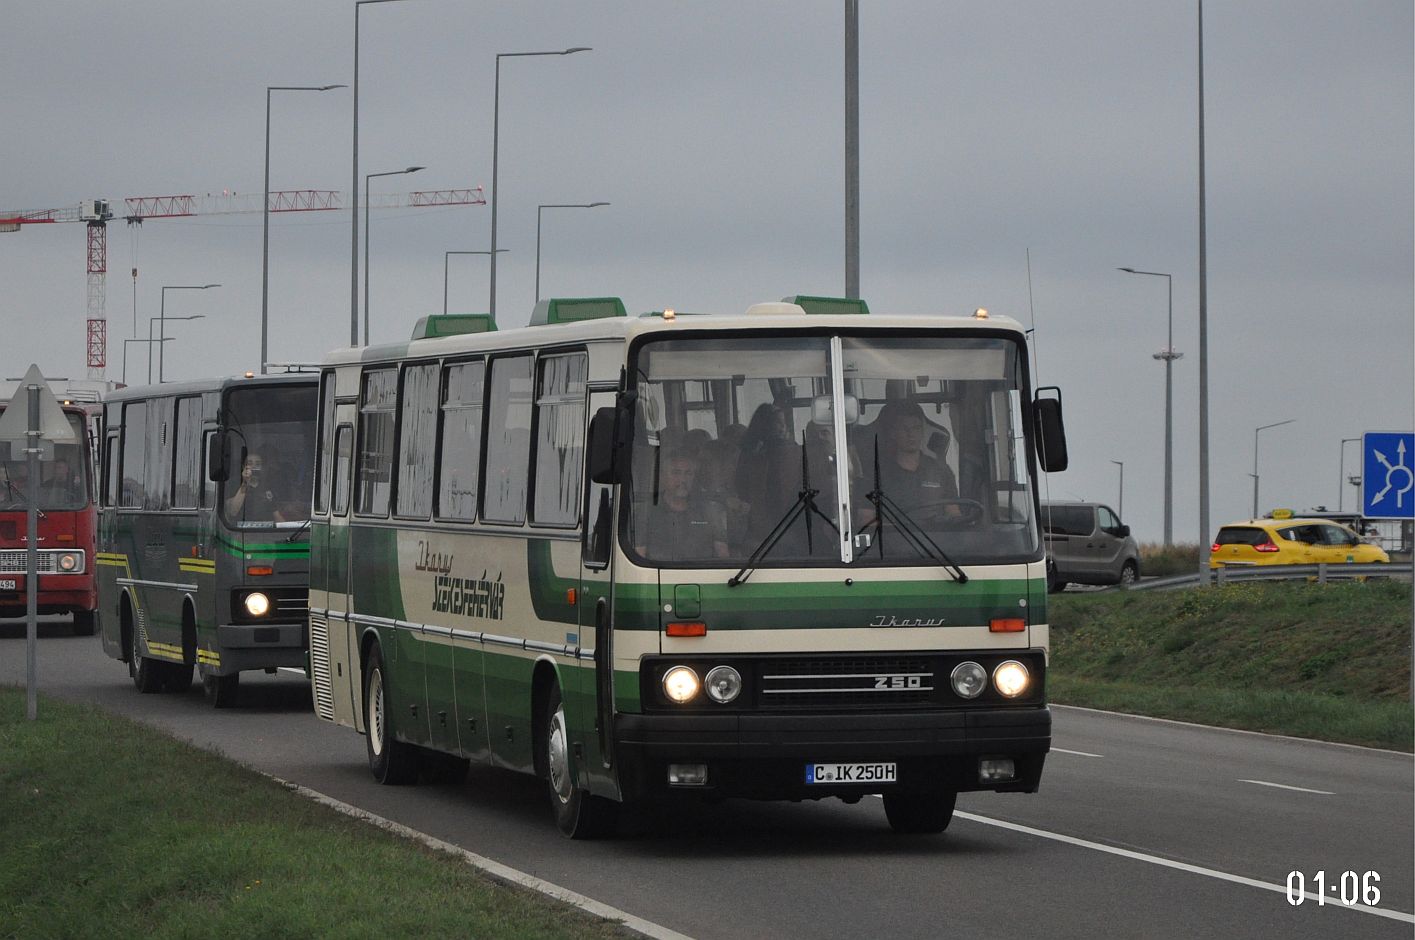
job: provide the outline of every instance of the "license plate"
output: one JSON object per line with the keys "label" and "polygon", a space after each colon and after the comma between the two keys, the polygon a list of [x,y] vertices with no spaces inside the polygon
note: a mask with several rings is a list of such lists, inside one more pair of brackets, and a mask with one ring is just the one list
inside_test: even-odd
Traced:
{"label": "license plate", "polygon": [[887,763],[812,763],[806,765],[805,776],[807,784],[859,784],[892,783],[897,781],[897,767],[894,762]]}
{"label": "license plate", "polygon": [[18,590],[18,582],[14,579],[0,579],[0,590],[6,590],[13,591]]}

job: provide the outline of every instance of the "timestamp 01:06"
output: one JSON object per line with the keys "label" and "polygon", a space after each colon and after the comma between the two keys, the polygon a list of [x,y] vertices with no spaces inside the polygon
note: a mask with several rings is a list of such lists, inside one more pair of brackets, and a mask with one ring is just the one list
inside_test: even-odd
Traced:
{"label": "timestamp 01:06", "polygon": [[1286,884],[1286,896],[1290,905],[1299,906],[1306,900],[1313,900],[1321,907],[1330,901],[1350,907],[1360,904],[1370,907],[1378,905],[1381,895],[1378,886],[1381,876],[1373,870],[1360,873],[1350,870],[1338,873],[1333,872],[1329,881],[1326,870],[1319,870],[1309,876],[1301,871],[1289,871]]}

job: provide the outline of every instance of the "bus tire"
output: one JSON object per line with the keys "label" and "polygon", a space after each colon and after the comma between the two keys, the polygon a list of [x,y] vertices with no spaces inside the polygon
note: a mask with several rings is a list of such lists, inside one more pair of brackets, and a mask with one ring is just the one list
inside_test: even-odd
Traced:
{"label": "bus tire", "polygon": [[222,709],[233,707],[239,692],[239,672],[235,672],[228,675],[222,676],[208,674],[203,677],[203,689],[213,708]]}
{"label": "bus tire", "polygon": [[549,795],[557,826],[563,834],[573,839],[592,839],[612,834],[617,818],[617,804],[591,794],[577,784],[570,756],[571,749],[561,693],[558,683],[552,682],[543,711],[541,741]]}
{"label": "bus tire", "polygon": [[883,796],[884,809],[890,826],[895,832],[905,834],[937,834],[946,830],[951,821],[956,801],[957,792],[951,790],[886,792]]}
{"label": "bus tire", "polygon": [[95,634],[97,620],[96,611],[86,610],[75,610],[73,616],[73,635],[78,636],[91,636]]}
{"label": "bus tire", "polygon": [[129,645],[129,659],[128,664],[130,676],[139,692],[143,694],[149,694],[161,691],[162,687],[161,664],[155,661],[142,656],[139,650],[138,629],[134,626],[128,633]]}
{"label": "bus tire", "polygon": [[376,781],[385,785],[402,785],[416,782],[420,768],[418,750],[415,746],[396,740],[389,723],[391,715],[390,699],[391,692],[387,672],[379,645],[375,643],[370,649],[364,679],[365,725],[367,729],[366,742],[370,769]]}

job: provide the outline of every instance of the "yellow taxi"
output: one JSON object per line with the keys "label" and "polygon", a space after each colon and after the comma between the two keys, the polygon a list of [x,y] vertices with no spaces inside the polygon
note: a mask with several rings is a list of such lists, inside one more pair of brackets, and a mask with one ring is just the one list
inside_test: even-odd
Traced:
{"label": "yellow taxi", "polygon": [[1348,527],[1326,519],[1293,517],[1290,512],[1276,511],[1274,517],[1235,522],[1222,526],[1211,548],[1209,567],[1213,569],[1230,566],[1390,563],[1389,556],[1381,547],[1367,542]]}

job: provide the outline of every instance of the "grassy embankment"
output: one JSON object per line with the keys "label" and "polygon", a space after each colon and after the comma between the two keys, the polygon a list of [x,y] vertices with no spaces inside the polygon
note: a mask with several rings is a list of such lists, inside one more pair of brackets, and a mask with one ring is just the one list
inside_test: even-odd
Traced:
{"label": "grassy embankment", "polygon": [[625,929],[537,895],[494,881],[462,861],[315,804],[251,770],[95,708],[42,697],[37,722],[24,720],[24,690],[0,686],[0,937],[407,937],[416,936],[509,938],[633,936]]}
{"label": "grassy embankment", "polygon": [[1410,751],[1415,730],[1410,697],[1411,584],[1384,580],[1365,583],[1252,582],[1216,588],[1160,592],[1118,591],[1053,595],[1050,601],[1052,656],[1048,680],[1051,701],[1203,723]]}

